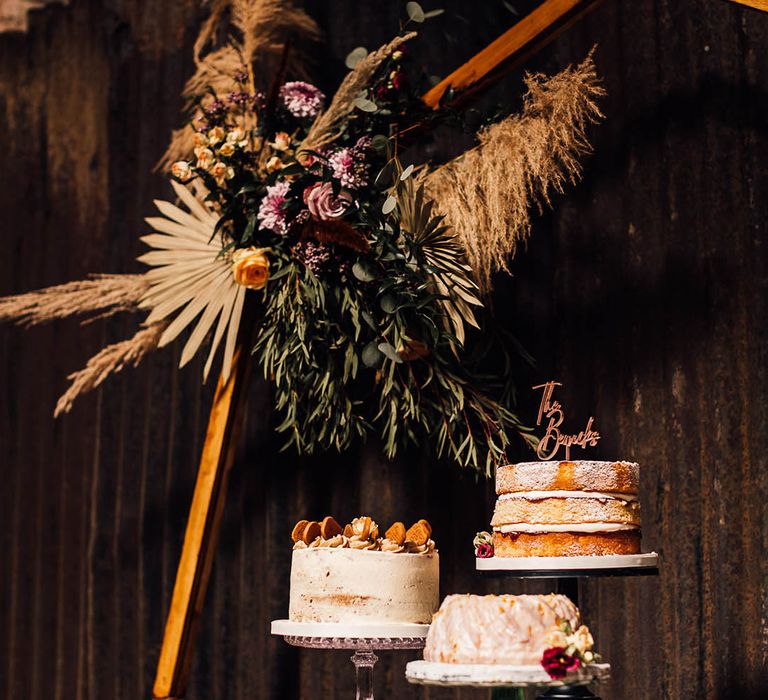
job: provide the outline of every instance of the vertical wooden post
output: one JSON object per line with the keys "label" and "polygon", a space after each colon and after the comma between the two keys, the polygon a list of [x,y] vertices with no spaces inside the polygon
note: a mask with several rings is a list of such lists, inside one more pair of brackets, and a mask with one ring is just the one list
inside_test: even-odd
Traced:
{"label": "vertical wooden post", "polygon": [[[213,401],[178,568],[153,689],[153,697],[160,699],[179,699],[184,697],[202,608],[215,552],[223,509],[226,497],[229,474],[237,444],[252,366],[249,343],[242,341],[250,335],[242,332],[227,382],[220,377]],[[251,328],[250,321],[244,320],[243,327]]]}

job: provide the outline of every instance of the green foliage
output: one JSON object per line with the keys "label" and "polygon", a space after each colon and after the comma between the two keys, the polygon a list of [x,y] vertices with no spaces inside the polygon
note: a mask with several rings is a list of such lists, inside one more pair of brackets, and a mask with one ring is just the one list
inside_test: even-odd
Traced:
{"label": "green foliage", "polygon": [[[447,456],[463,466],[491,473],[494,464],[502,460],[511,434],[525,431],[512,413],[484,391],[487,379],[472,374],[456,357],[460,345],[450,313],[461,313],[463,297],[475,289],[450,235],[410,178],[396,179],[394,190],[399,212],[376,222],[378,234],[371,239],[371,250],[334,278],[320,277],[287,255],[276,252],[278,270],[270,279],[255,349],[266,377],[274,381],[276,406],[282,420],[277,430],[286,435],[285,448],[293,446],[302,454],[331,448],[341,451],[373,429],[380,435],[388,458],[407,445],[433,444],[438,457]],[[369,224],[379,216],[372,207]]]}

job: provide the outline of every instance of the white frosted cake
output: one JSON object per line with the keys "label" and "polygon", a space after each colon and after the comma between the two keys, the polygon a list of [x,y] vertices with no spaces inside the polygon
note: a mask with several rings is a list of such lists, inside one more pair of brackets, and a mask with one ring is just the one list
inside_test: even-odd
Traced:
{"label": "white frosted cake", "polygon": [[337,623],[429,623],[439,604],[439,557],[431,537],[431,528],[426,521],[420,521],[407,530],[402,523],[396,523],[380,538],[376,523],[368,517],[360,517],[342,529],[332,518],[326,518],[321,523],[302,521],[293,529],[294,546],[291,569],[289,619],[296,622]]}
{"label": "white frosted cake", "polygon": [[[473,664],[544,665],[557,654],[556,665],[577,667],[581,663],[591,663],[596,657],[592,650],[593,640],[587,627],[582,626],[578,609],[566,596],[554,594],[546,595],[490,595],[482,596],[466,594],[446,596],[430,627],[424,651],[424,661],[453,664]],[[557,669],[553,667],[548,670],[556,673]]]}
{"label": "white frosted cake", "polygon": [[499,467],[496,476],[497,501],[491,524],[493,528],[493,547],[495,556],[573,556],[640,553],[640,507],[638,502],[639,468],[636,463],[620,461],[545,461],[514,464]]}

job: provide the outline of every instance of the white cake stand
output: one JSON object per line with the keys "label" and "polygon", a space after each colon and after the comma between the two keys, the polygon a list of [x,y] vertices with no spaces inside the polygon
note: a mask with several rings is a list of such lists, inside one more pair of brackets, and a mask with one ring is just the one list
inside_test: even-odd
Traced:
{"label": "white cake stand", "polygon": [[623,555],[573,556],[553,557],[502,557],[476,558],[476,570],[484,572],[502,572],[510,576],[550,578],[575,577],[652,575],[658,574],[658,553],[652,552],[643,554]]}
{"label": "white cake stand", "polygon": [[373,700],[373,670],[378,658],[373,651],[419,649],[424,647],[429,626],[425,624],[356,624],[295,622],[290,620],[276,620],[271,623],[271,634],[283,636],[286,642],[294,646],[309,648],[335,650],[351,649],[355,651],[351,658],[356,670],[356,700]]}
{"label": "white cake stand", "polygon": [[454,664],[423,661],[408,662],[406,669],[406,677],[409,682],[417,684],[445,686],[461,686],[493,688],[555,687],[587,685],[596,680],[604,680],[610,677],[610,664],[591,664],[570,673],[563,680],[552,680],[540,665],[465,664]]}

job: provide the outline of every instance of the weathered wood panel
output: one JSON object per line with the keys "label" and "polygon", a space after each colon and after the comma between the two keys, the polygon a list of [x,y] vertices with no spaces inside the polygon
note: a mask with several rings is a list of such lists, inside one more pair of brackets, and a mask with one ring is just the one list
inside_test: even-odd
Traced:
{"label": "weathered wood panel", "polygon": [[[768,493],[766,420],[768,151],[768,15],[717,0],[633,3],[610,0],[559,39],[528,66],[549,72],[578,59],[598,41],[597,63],[609,93],[584,182],[558,201],[557,212],[540,217],[528,248],[514,263],[515,278],[499,280],[495,305],[499,319],[538,360],[534,370],[519,366],[520,388],[554,376],[565,382],[563,397],[574,415],[596,414],[605,437],[600,452],[642,462],[646,545],[661,552],[664,564],[659,579],[588,581],[581,586],[582,606],[615,673],[601,694],[605,699],[766,697],[768,657]],[[73,699],[149,697],[213,388],[199,385],[200,365],[177,372],[175,350],[164,351],[79,403],[71,415],[55,422],[49,417],[69,371],[79,368],[102,343],[128,334],[136,320],[128,317],[81,328],[67,321],[31,331],[1,329],[0,374],[0,697]],[[0,294],[22,291],[100,271],[135,271],[142,220],[168,186],[151,170],[178,118],[180,88],[191,68],[190,49],[199,15],[193,0],[157,2],[75,0],[32,14],[29,34],[0,36],[0,201],[2,242]],[[416,454],[389,465],[372,444],[356,453],[303,459],[278,454],[272,430],[269,387],[261,379],[252,385],[245,436],[235,466],[191,681],[189,698],[350,697],[354,678],[347,654],[295,650],[268,635],[268,621],[286,613],[290,526],[301,516],[372,511],[381,521],[426,516],[435,526],[441,548],[443,591],[546,591],[547,582],[507,583],[475,575],[468,541],[489,519],[493,498],[491,486]],[[310,4],[329,40],[317,53],[318,80],[330,90],[343,72],[343,56],[356,45],[377,46],[396,28],[398,4],[337,1]],[[421,52],[435,74],[444,74],[473,54],[515,19],[501,4],[455,2],[439,3],[449,11],[425,27]],[[427,691],[407,686],[401,672],[412,653],[382,654],[376,676],[380,697],[483,698],[487,693]],[[519,74],[511,74],[491,96],[504,103],[519,101]],[[457,146],[443,141],[428,152],[447,154]],[[532,410],[536,399],[523,393],[523,410]],[[536,3],[514,2],[520,12]]]}

